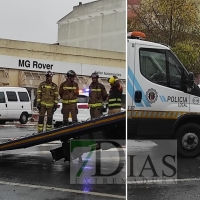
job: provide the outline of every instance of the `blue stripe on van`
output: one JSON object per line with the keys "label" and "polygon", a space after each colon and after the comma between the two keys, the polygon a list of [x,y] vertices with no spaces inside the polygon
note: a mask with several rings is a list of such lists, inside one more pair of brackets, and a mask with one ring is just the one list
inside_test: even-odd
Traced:
{"label": "blue stripe on van", "polygon": [[163,98],[160,94],[160,98],[163,103],[164,99]]}
{"label": "blue stripe on van", "polygon": [[141,91],[142,93],[142,99],[144,103],[147,107],[151,107],[151,104],[147,101],[146,96],[139,83],[135,77],[131,69],[130,68],[129,66],[128,68],[128,75],[133,82],[137,90]]}

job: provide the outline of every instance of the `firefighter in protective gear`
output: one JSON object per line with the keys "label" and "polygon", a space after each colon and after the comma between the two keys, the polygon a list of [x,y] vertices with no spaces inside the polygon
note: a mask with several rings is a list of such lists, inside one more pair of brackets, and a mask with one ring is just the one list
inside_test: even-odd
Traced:
{"label": "firefighter in protective gear", "polygon": [[72,123],[76,123],[78,122],[77,117],[78,112],[77,105],[79,92],[79,88],[77,83],[74,80],[76,76],[76,74],[73,70],[69,70],[66,75],[66,81],[61,84],[59,90],[59,94],[62,100],[62,107],[63,121],[63,125],[68,125],[69,123],[68,119],[69,117],[69,113],[71,113],[72,119]]}
{"label": "firefighter in protective gear", "polygon": [[111,87],[109,92],[108,103],[108,107],[109,109],[108,114],[113,114],[117,113],[121,111],[122,101],[122,96],[123,90],[122,86],[121,86],[117,76],[113,76],[109,78],[108,81],[110,83]]}
{"label": "firefighter in protective gear", "polygon": [[49,71],[45,73],[46,79],[47,80],[41,83],[40,84],[37,90],[37,107],[39,111],[38,131],[38,133],[43,132],[44,122],[45,113],[47,112],[47,116],[46,131],[48,131],[52,129],[52,126],[53,114],[57,108],[58,100],[58,88],[56,84],[52,82],[52,78],[54,74],[50,71]]}
{"label": "firefighter in protective gear", "polygon": [[95,72],[91,74],[92,82],[89,87],[89,101],[90,113],[91,119],[100,117],[102,115],[102,111],[103,101],[105,101],[107,98],[107,92],[104,85],[98,82],[99,75],[97,75],[99,74]]}

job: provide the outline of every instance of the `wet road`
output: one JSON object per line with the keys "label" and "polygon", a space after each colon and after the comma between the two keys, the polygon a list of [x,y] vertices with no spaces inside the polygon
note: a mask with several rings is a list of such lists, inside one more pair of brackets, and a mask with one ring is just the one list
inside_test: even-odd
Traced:
{"label": "wet road", "polygon": [[[175,200],[200,200],[200,157],[193,159],[182,158],[178,158],[177,167],[177,182],[175,183],[170,181],[166,184],[149,184],[145,183],[129,184],[134,182],[128,182],[128,199],[131,200],[161,200],[159,199],[166,200],[172,199]],[[159,150],[158,145],[152,142],[148,142],[134,141],[128,140],[128,154],[137,154],[137,153],[145,155],[149,154],[151,152],[158,152]]]}
{"label": "wet road", "polygon": [[[85,199],[89,200],[95,199],[99,200],[112,199],[125,199],[125,185],[123,184],[112,185],[100,184],[70,184],[70,179],[69,181],[70,173],[69,166],[62,159],[56,162],[52,162],[52,158],[49,150],[62,146],[59,140],[54,142],[24,149],[0,152],[0,199],[3,200],[15,199],[26,200],[28,199],[33,200],[60,200],[75,199],[73,200]],[[15,137],[24,136],[28,134],[31,134],[36,131],[36,126],[31,126],[19,127],[13,126],[0,127],[0,141]],[[110,171],[108,170],[112,168],[112,158],[106,160],[106,166],[104,163],[104,170]],[[79,166],[77,159],[74,163],[74,168]],[[122,171],[125,175],[125,170]]]}

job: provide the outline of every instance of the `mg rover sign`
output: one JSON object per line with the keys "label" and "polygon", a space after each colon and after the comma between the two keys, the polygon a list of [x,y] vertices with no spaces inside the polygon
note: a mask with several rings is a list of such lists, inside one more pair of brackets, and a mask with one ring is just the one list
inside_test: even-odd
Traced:
{"label": "mg rover sign", "polygon": [[126,78],[125,72],[126,72],[125,68],[113,67],[107,66],[95,65],[80,63],[67,62],[63,61],[47,60],[31,58],[27,58],[21,57],[12,56],[0,55],[0,68],[6,68],[22,70],[33,71],[41,72],[45,72],[49,70],[56,73],[65,73],[69,70],[73,69],[78,75],[83,75],[90,76],[94,71],[98,72],[100,77],[109,77],[113,75],[115,75],[122,79]]}

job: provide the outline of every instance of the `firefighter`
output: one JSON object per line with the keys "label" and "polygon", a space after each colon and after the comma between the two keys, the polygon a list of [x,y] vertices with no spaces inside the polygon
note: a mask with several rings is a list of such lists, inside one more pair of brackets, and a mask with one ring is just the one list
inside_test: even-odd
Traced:
{"label": "firefighter", "polygon": [[100,117],[102,114],[102,108],[103,104],[101,103],[107,99],[107,95],[108,96],[104,85],[98,82],[98,80],[99,76],[97,72],[95,72],[91,74],[92,82],[89,87],[89,101],[90,113],[91,119]]}
{"label": "firefighter", "polygon": [[58,88],[56,84],[52,82],[52,78],[54,74],[50,71],[47,71],[45,75],[47,80],[41,83],[40,84],[37,90],[37,107],[39,111],[38,131],[38,133],[43,132],[44,122],[44,117],[46,112],[47,112],[47,116],[46,131],[48,131],[52,129],[52,126],[53,114],[57,108],[58,100]]}
{"label": "firefighter", "polygon": [[78,122],[77,117],[78,111],[77,106],[78,98],[77,100],[79,93],[79,89],[78,85],[74,80],[76,76],[76,74],[73,70],[69,70],[66,75],[66,81],[61,84],[59,90],[59,94],[62,100],[62,107],[63,121],[63,125],[68,125],[69,123],[68,119],[69,117],[69,113],[71,113],[72,119],[72,123],[76,123]]}
{"label": "firefighter", "polygon": [[122,101],[122,96],[123,90],[122,86],[121,86],[117,76],[113,76],[109,78],[108,81],[110,83],[111,87],[109,92],[108,103],[108,107],[109,109],[108,114],[113,114],[117,113],[121,111]]}

